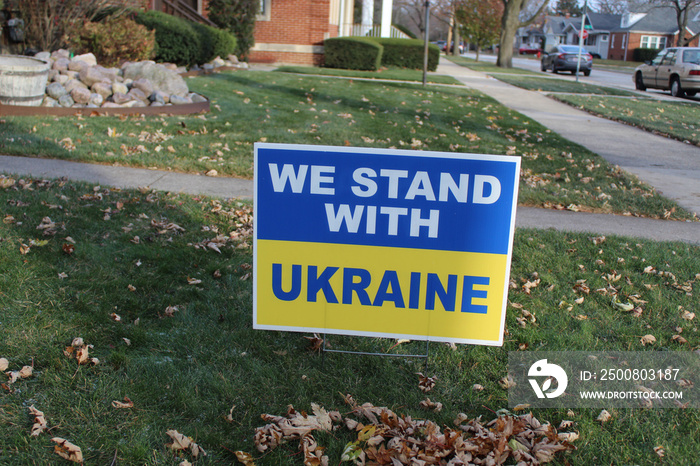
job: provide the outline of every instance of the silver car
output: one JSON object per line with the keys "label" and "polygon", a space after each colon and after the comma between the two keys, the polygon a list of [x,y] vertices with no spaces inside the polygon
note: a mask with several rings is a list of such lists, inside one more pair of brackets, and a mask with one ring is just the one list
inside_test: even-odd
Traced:
{"label": "silver car", "polygon": [[700,47],[674,47],[661,50],[654,59],[636,68],[633,77],[636,89],[643,91],[649,88],[653,88],[665,90],[669,90],[674,97],[695,96],[700,89]]}

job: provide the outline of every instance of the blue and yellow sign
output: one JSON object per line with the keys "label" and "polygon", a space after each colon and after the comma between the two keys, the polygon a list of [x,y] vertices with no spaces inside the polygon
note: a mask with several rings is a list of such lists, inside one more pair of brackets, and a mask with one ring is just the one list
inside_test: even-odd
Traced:
{"label": "blue and yellow sign", "polygon": [[495,345],[502,345],[516,209],[520,161],[519,157],[362,148],[268,144],[255,144],[254,328]]}

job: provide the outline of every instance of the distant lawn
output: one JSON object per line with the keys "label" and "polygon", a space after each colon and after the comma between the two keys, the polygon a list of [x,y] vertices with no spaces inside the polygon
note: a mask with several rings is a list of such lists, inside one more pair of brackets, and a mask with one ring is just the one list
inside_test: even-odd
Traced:
{"label": "distant lawn", "polygon": [[519,68],[503,68],[497,67],[494,63],[490,62],[477,61],[473,59],[465,57],[456,57],[448,56],[446,58],[458,65],[467,67],[475,71],[483,72],[489,74],[499,73],[500,74],[531,75],[536,75],[536,72]]}
{"label": "distant lawn", "polygon": [[[276,69],[276,71],[281,72],[314,75],[344,77],[353,78],[376,79],[417,82],[422,82],[423,78],[423,74],[421,70],[417,70],[394,68],[382,69],[376,72],[370,71],[349,70],[318,67],[290,66],[283,66]],[[450,76],[427,73],[426,81],[432,84],[449,84],[462,85],[459,81]]]}
{"label": "distant lawn", "polygon": [[696,145],[700,145],[700,105],[678,101],[661,101],[641,98],[637,99],[618,99],[610,97],[562,95],[555,95],[556,99],[600,116],[663,134],[681,141],[687,141]]}
{"label": "distant lawn", "polygon": [[539,77],[511,76],[503,74],[494,77],[500,80],[525,89],[546,92],[589,94],[625,96],[633,96],[637,94],[629,91],[579,82],[545,77]]}

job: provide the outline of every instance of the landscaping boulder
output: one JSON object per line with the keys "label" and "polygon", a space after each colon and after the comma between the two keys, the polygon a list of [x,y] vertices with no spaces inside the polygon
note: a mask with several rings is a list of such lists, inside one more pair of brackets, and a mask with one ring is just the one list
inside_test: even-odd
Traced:
{"label": "landscaping boulder", "polygon": [[183,97],[187,95],[189,90],[183,78],[178,74],[162,65],[157,64],[151,61],[141,61],[143,62],[129,63],[125,64],[122,69],[124,78],[135,80],[143,78],[148,79],[153,85],[156,88],[171,95],[175,95]]}

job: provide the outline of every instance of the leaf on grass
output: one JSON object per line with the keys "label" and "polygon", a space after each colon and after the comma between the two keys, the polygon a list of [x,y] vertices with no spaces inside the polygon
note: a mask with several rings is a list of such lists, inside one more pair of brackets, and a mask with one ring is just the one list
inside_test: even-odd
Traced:
{"label": "leaf on grass", "polygon": [[566,429],[572,427],[574,423],[570,420],[562,420],[558,428],[559,429]]}
{"label": "leaf on grass", "polygon": [[243,451],[238,450],[240,451],[235,451],[235,453],[237,460],[245,466],[255,466],[255,462],[254,459],[251,454]]}
{"label": "leaf on grass", "polygon": [[652,344],[656,342],[656,338],[652,335],[651,334],[647,334],[640,339],[640,342],[645,346],[648,344]]}
{"label": "leaf on grass", "polygon": [[237,406],[233,405],[232,406],[229,412],[225,419],[229,422],[233,422],[233,412],[236,407]]}
{"label": "leaf on grass", "polygon": [[613,307],[617,310],[624,312],[628,312],[633,310],[635,307],[634,305],[628,302],[623,303],[619,300],[617,296],[614,296],[612,302]]}
{"label": "leaf on grass", "polygon": [[193,441],[192,437],[188,437],[180,433],[176,430],[169,430],[165,433],[174,441],[170,444],[165,445],[175,451],[185,450],[185,451],[189,450],[193,457],[197,458],[199,455],[206,456],[206,452],[197,444]]}
{"label": "leaf on grass", "polygon": [[684,320],[692,321],[695,317],[695,314],[696,313],[683,310],[681,316]]}
{"label": "leaf on grass", "polygon": [[9,362],[8,360],[4,358],[0,358],[0,372],[5,371],[9,366]]}
{"label": "leaf on grass", "polygon": [[472,387],[472,390],[475,391],[483,391],[485,389],[482,385],[478,384],[474,384]]}
{"label": "leaf on grass", "polygon": [[188,276],[187,279],[188,284],[193,285],[201,284],[202,282],[202,280],[194,278],[192,278]]}
{"label": "leaf on grass", "polygon": [[677,334],[672,336],[672,340],[675,341],[680,344],[684,344],[688,343],[686,339],[683,337]]}
{"label": "leaf on grass", "polygon": [[506,377],[504,377],[498,381],[499,385],[504,389],[508,389],[512,387],[516,386],[516,384],[511,375]]}
{"label": "leaf on grass", "polygon": [[308,340],[309,342],[309,350],[315,352],[319,352],[321,351],[323,347],[324,341],[318,334],[313,334],[313,336],[305,336],[304,338]]}
{"label": "leaf on grass", "polygon": [[661,458],[663,458],[665,455],[665,451],[663,447],[661,446],[656,446],[658,447],[654,447],[654,452]]}
{"label": "leaf on grass", "polygon": [[116,400],[111,403],[112,407],[116,408],[117,409],[126,409],[133,408],[134,404],[132,400],[125,396],[123,402],[118,401]]}
{"label": "leaf on grass", "polygon": [[432,401],[428,398],[427,398],[421,402],[420,401],[419,406],[425,409],[431,410],[437,412],[441,411],[443,407],[442,403],[438,402],[434,402]]}
{"label": "leaf on grass", "polygon": [[420,372],[416,373],[419,377],[419,381],[418,385],[420,390],[424,393],[431,391],[434,387],[437,379],[437,377],[429,377],[424,375]]}
{"label": "leaf on grass", "polygon": [[164,310],[164,314],[162,314],[166,317],[173,317],[175,313],[179,311],[179,307],[177,306],[169,306]]}
{"label": "leaf on grass", "polygon": [[612,418],[611,414],[606,410],[604,408],[596,419],[598,421],[602,422],[602,423],[606,422]]}
{"label": "leaf on grass", "polygon": [[78,463],[83,464],[83,457],[81,449],[67,440],[59,437],[55,437],[50,439],[58,445],[54,445],[54,450],[56,454],[69,461]]}
{"label": "leaf on grass", "polygon": [[43,432],[48,429],[46,420],[43,412],[39,411],[33,405],[28,408],[31,415],[34,416],[34,422],[32,426],[31,432],[31,436],[37,437]]}
{"label": "leaf on grass", "polygon": [[559,441],[564,441],[570,443],[578,439],[579,438],[579,434],[575,432],[566,432],[562,433],[558,433],[557,437]]}

